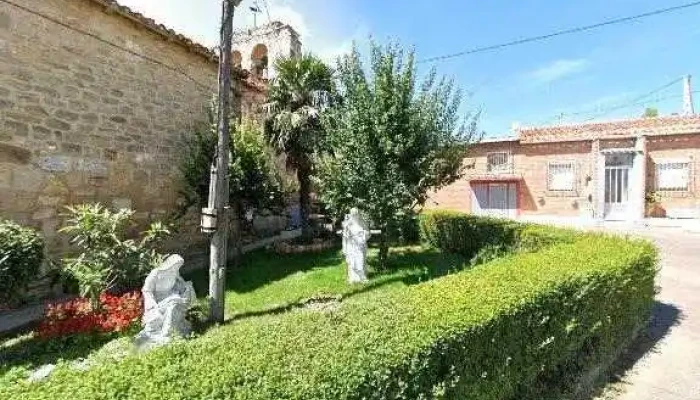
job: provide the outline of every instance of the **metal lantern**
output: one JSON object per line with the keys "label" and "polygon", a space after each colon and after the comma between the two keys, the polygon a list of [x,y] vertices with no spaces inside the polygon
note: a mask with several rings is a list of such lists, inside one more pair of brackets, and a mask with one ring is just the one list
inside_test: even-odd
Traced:
{"label": "metal lantern", "polygon": [[211,234],[217,231],[217,210],[214,208],[203,208],[202,210],[201,225],[201,229],[203,233],[207,234]]}

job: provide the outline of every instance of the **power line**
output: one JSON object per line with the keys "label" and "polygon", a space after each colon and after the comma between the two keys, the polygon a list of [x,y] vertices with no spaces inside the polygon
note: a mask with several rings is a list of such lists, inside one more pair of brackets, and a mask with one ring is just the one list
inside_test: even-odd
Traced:
{"label": "power line", "polygon": [[[657,104],[660,102],[672,99],[678,99],[683,97],[685,95],[672,95],[661,97],[655,98],[649,101],[642,101],[634,103],[630,103],[625,105],[617,106],[615,107],[618,109],[630,108],[642,105],[648,105],[651,103]],[[571,113],[561,113],[566,117],[591,114],[601,112],[601,110],[590,110],[588,111],[577,112]],[[556,115],[558,116],[549,119],[541,124],[539,125],[547,125],[552,122],[556,119],[560,118],[560,115]],[[691,92],[691,93],[695,94],[700,93],[700,90],[696,90]],[[600,117],[598,116],[593,118],[596,119]],[[589,119],[585,121],[592,121]]]}
{"label": "power line", "polygon": [[485,52],[507,47],[533,42],[544,40],[559,36],[587,31],[607,26],[663,14],[693,7],[700,5],[700,1],[696,1],[687,4],[661,9],[632,16],[624,17],[610,20],[590,25],[576,27],[558,31],[548,34],[520,39],[498,44],[478,47],[472,49],[450,54],[428,58],[416,62],[418,63],[426,63],[447,60],[472,54]]}
{"label": "power line", "polygon": [[142,59],[150,62],[177,73],[185,77],[202,88],[211,89],[211,86],[200,83],[194,78],[183,71],[177,68],[164,63],[156,59],[129,49],[107,40],[97,35],[72,26],[53,17],[36,11],[9,0],[0,0],[0,1],[30,14],[41,18],[70,30],[88,37]]}
{"label": "power line", "polygon": [[583,121],[586,122],[599,118],[606,116],[612,112],[626,107],[633,103],[635,103],[652,96],[657,93],[683,80],[682,77],[673,80],[662,86],[642,95],[637,97],[626,103],[603,110],[601,114],[585,120]]}
{"label": "power line", "polygon": [[[586,122],[599,118],[617,110],[643,105],[647,105],[651,103],[657,103],[665,100],[682,98],[684,95],[680,94],[658,97],[650,100],[640,101],[646,98],[661,91],[670,85],[667,84],[662,87],[642,96],[639,96],[629,102],[613,106],[609,108],[601,108],[591,109],[584,111],[571,112],[565,113],[563,112],[543,121],[537,125],[548,125],[558,119],[562,120],[564,117],[568,117],[595,114],[601,114],[583,121]],[[692,94],[700,93],[700,90],[691,91]],[[677,83],[677,81],[670,83],[673,84]]]}

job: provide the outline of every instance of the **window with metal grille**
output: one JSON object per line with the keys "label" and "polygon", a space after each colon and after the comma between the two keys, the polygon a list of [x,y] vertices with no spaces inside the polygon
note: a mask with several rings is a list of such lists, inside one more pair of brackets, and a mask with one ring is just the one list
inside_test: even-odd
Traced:
{"label": "window with metal grille", "polygon": [[496,152],[492,153],[487,153],[487,171],[493,173],[499,173],[510,172],[512,169],[511,157],[509,152]]}
{"label": "window with metal grille", "polygon": [[664,161],[656,161],[656,186],[658,191],[690,191],[691,173],[691,163],[687,160],[668,160]]}
{"label": "window with metal grille", "polygon": [[549,191],[574,191],[576,188],[575,164],[571,162],[552,162],[548,164],[548,178],[547,187]]}

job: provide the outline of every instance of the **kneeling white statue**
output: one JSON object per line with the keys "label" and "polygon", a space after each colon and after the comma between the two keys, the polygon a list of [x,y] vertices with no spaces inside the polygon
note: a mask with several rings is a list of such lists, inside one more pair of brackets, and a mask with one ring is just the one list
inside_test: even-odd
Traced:
{"label": "kneeling white statue", "polygon": [[366,261],[367,243],[371,235],[371,233],[366,222],[365,222],[357,208],[352,208],[349,214],[346,215],[343,224],[343,236],[342,245],[343,253],[346,258],[346,262],[348,267],[347,276],[349,283],[358,283],[367,281],[365,261]]}
{"label": "kneeling white statue", "polygon": [[142,290],[144,301],[143,329],[135,338],[136,344],[140,346],[150,346],[168,343],[175,336],[184,337],[190,333],[191,327],[186,318],[186,313],[196,297],[191,281],[187,282],[179,275],[179,271],[185,260],[180,255],[170,255],[160,266],[151,271],[146,279]]}

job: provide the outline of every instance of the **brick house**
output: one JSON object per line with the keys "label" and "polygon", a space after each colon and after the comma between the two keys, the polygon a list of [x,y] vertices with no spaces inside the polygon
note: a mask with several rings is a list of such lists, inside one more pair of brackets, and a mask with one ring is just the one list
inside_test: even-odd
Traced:
{"label": "brick house", "polygon": [[427,203],[426,208],[454,209],[473,213],[510,217],[542,215],[592,218],[612,220],[637,220],[649,216],[666,216],[674,218],[700,218],[700,177],[697,173],[700,157],[700,116],[690,115],[622,120],[607,122],[518,129],[515,137],[484,140],[470,148],[464,161],[465,173],[460,180],[433,193]]}

